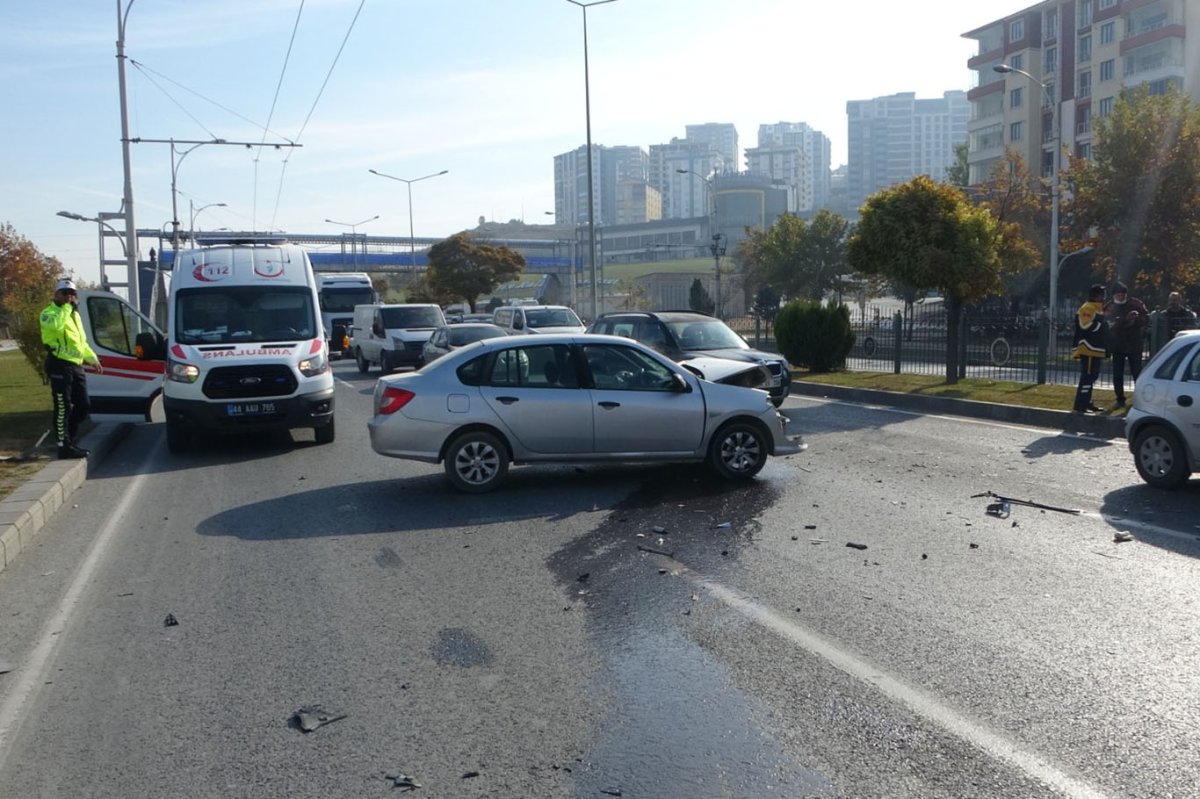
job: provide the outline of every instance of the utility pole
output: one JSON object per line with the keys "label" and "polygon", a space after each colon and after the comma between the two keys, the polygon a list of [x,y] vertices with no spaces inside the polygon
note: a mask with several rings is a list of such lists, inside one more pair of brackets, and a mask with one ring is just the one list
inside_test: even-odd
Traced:
{"label": "utility pole", "polygon": [[138,245],[134,215],[131,170],[131,162],[125,68],[126,57],[124,49],[125,31],[128,15],[134,0],[130,0],[122,13],[122,0],[117,0],[118,31],[117,50],[121,131],[124,177],[122,212],[125,224],[125,250],[127,274],[126,284],[130,303],[139,310],[144,310],[141,303],[138,270]]}

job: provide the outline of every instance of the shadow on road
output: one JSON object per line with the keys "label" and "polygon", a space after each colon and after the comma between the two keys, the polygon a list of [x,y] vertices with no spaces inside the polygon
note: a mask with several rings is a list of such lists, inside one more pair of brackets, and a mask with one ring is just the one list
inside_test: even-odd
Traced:
{"label": "shadow on road", "polygon": [[[1200,557],[1200,480],[1193,479],[1177,491],[1164,491],[1139,482],[1107,493],[1100,510],[1114,531],[1131,530],[1138,542],[1192,557]],[[1178,534],[1157,531],[1155,527]]]}

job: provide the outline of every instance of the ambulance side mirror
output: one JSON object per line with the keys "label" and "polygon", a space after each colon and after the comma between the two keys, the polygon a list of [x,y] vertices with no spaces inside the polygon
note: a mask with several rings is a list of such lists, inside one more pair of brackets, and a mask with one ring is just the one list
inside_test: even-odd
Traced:
{"label": "ambulance side mirror", "polygon": [[143,332],[136,335],[135,343],[135,352],[138,360],[165,360],[166,353],[165,340],[161,334],[154,332]]}

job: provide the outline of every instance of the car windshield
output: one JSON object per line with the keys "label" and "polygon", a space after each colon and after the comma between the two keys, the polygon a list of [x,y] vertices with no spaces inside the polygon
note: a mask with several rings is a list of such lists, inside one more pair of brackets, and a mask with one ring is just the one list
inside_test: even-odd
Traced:
{"label": "car windshield", "polygon": [[384,327],[388,329],[401,329],[434,328],[444,324],[440,310],[434,307],[383,307],[381,311]]}
{"label": "car windshield", "polygon": [[692,319],[666,322],[668,327],[679,344],[680,348],[684,350],[745,349],[749,349],[749,345],[735,332],[724,323],[715,319],[706,319],[698,320]]}
{"label": "car windshield", "polygon": [[319,300],[322,311],[336,313],[351,313],[356,305],[372,303],[372,288],[364,286],[355,286],[353,287],[325,288],[320,291]]}
{"label": "car windshield", "polygon": [[449,326],[447,335],[449,344],[453,346],[460,346],[477,341],[507,335],[503,329],[493,325],[472,325],[468,326]]}
{"label": "car windshield", "polygon": [[532,309],[526,311],[526,319],[529,327],[536,328],[574,326],[581,326],[580,320],[572,310],[565,308],[559,309],[550,308],[546,309]]}
{"label": "car windshield", "polygon": [[318,329],[310,290],[303,287],[210,287],[180,290],[177,294],[175,309],[175,329],[177,341],[185,344],[259,342],[314,338]]}

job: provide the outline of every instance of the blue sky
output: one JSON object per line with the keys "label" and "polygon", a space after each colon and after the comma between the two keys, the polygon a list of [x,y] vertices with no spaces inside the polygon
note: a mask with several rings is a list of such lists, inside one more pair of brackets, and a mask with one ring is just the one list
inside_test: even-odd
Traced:
{"label": "blue sky", "polygon": [[[297,142],[303,147],[279,150],[205,145],[188,154],[177,166],[179,217],[187,227],[189,207],[224,202],[199,214],[196,227],[348,233],[325,219],[354,223],[380,215],[357,230],[378,235],[408,235],[409,213],[405,184],[370,175],[368,168],[410,179],[449,169],[449,173],[412,186],[415,235],[444,235],[475,226],[479,218],[549,222],[553,205],[553,156],[585,143],[582,11],[562,0],[133,0],[126,31],[131,138]],[[753,146],[760,123],[806,122],[832,138],[834,166],[846,160],[846,101],[914,90],[921,98],[970,87],[966,61],[974,48],[960,34],[1031,4],[1027,0],[980,3],[957,0],[814,2],[807,0],[618,0],[587,11],[593,141],[597,144],[647,146],[684,136],[686,124],[729,121],[737,125],[740,147]],[[7,100],[0,132],[0,222],[7,222],[82,279],[98,280],[96,227],[54,216],[60,209],[88,215],[120,209],[123,181],[116,58],[116,0],[5,0],[0,8],[0,78]],[[134,213],[138,228],[170,227],[170,145],[143,143],[132,145]]]}

